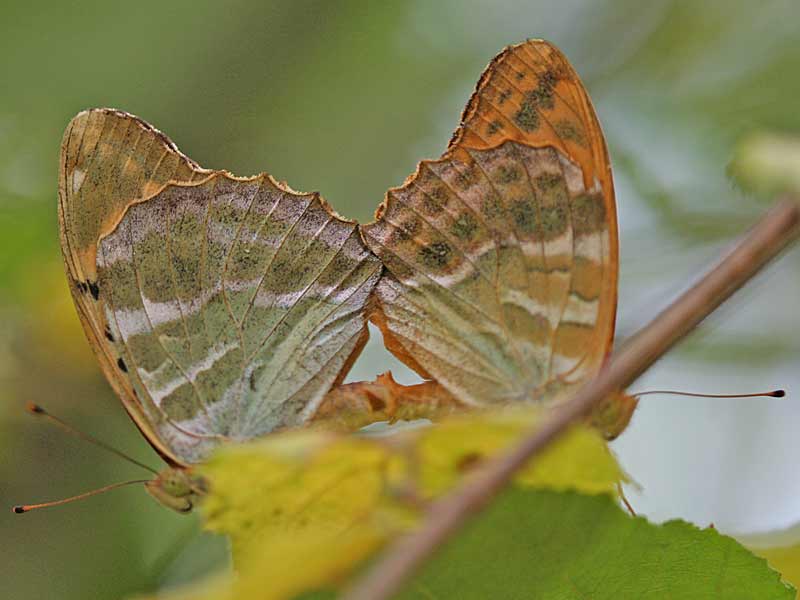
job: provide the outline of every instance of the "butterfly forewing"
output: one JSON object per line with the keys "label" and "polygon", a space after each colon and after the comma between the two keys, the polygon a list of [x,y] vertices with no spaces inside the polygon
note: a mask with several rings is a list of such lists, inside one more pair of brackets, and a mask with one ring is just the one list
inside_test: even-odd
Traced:
{"label": "butterfly forewing", "polygon": [[[312,416],[324,394],[343,377],[367,338],[365,309],[380,272],[380,263],[363,245],[355,224],[339,218],[317,195],[296,193],[266,175],[245,179],[197,169],[182,182],[133,186],[126,177],[131,162],[150,164],[135,152],[123,149],[117,154],[102,154],[91,163],[110,174],[107,182],[80,195],[62,193],[62,239],[82,321],[110,379],[151,443],[174,463],[196,463],[221,441],[247,439],[281,427],[302,424]],[[77,245],[80,238],[70,227],[90,207],[102,204],[103,197],[120,198],[132,188],[134,195],[109,227],[94,229],[94,264],[82,271],[74,267],[70,244]],[[158,134],[149,142],[175,154],[174,147]],[[140,123],[132,117],[115,115],[120,120],[130,119],[129,127]],[[92,282],[85,294],[82,281]]]}
{"label": "butterfly forewing", "polygon": [[69,124],[62,139],[59,169],[59,219],[61,244],[71,292],[84,330],[106,376],[136,424],[159,453],[171,463],[180,461],[155,435],[126,375],[117,367],[118,356],[108,344],[108,325],[99,306],[100,291],[97,281],[97,251],[99,238],[113,229],[129,206],[150,196],[171,181],[191,181],[206,177],[209,173],[181,154],[169,139],[144,121],[126,113],[111,109],[92,109],[78,114]]}
{"label": "butterfly forewing", "polygon": [[375,317],[391,350],[419,372],[440,382],[463,403],[478,405],[560,395],[598,369],[609,350],[613,336],[617,271],[617,236],[614,198],[607,153],[599,125],[583,86],[564,57],[547,42],[531,41],[507,49],[490,64],[462,116],[462,123],[441,160],[424,162],[402,187],[390,190],[373,223],[362,227],[366,242],[388,268],[377,288],[379,310]]}

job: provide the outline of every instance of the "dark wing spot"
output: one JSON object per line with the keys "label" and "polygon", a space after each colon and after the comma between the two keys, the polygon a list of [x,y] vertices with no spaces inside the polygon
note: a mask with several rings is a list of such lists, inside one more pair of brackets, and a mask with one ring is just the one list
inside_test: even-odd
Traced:
{"label": "dark wing spot", "polygon": [[540,107],[548,110],[554,108],[553,93],[553,88],[541,83],[536,88],[526,93],[525,102],[531,104],[536,107]]}
{"label": "dark wing spot", "polygon": [[122,358],[120,356],[117,361],[117,365],[119,369],[123,372],[127,373],[128,369],[126,364]]}
{"label": "dark wing spot", "polygon": [[420,249],[419,254],[420,259],[428,268],[442,268],[448,264],[452,251],[449,245],[443,241],[439,241],[430,244]]}
{"label": "dark wing spot", "polygon": [[588,234],[603,230],[607,227],[605,206],[602,195],[583,195],[576,198],[572,201],[572,215],[573,227],[576,234]]}
{"label": "dark wing spot", "polygon": [[526,101],[521,105],[519,110],[515,114],[513,118],[517,125],[524,130],[530,132],[535,131],[539,126],[539,115],[534,105]]}
{"label": "dark wing spot", "polygon": [[548,70],[541,74],[539,81],[539,86],[548,88],[552,90],[555,86],[558,80],[558,76],[553,70]]}
{"label": "dark wing spot", "polygon": [[518,168],[511,166],[500,166],[496,173],[496,178],[500,183],[507,184],[517,181],[520,177],[520,172]]}
{"label": "dark wing spot", "polygon": [[443,210],[443,206],[446,202],[447,194],[441,186],[438,186],[423,194],[422,201],[422,207],[426,214],[430,216],[434,216],[438,214]]}
{"label": "dark wing spot", "polygon": [[562,176],[558,174],[543,172],[535,178],[535,184],[541,191],[546,192],[561,184],[563,180]]}
{"label": "dark wing spot", "polygon": [[416,216],[405,221],[402,221],[395,225],[391,235],[391,241],[394,243],[400,243],[412,240],[421,228],[421,222]]}
{"label": "dark wing spot", "polygon": [[492,219],[497,218],[503,215],[504,211],[503,207],[499,199],[496,195],[493,194],[486,197],[482,203],[481,206],[483,213]]}
{"label": "dark wing spot", "polygon": [[443,186],[438,186],[433,188],[430,192],[430,196],[436,200],[443,203],[447,201],[447,192]]}
{"label": "dark wing spot", "polygon": [[539,119],[538,108],[550,110],[554,108],[554,88],[558,79],[556,74],[549,70],[539,76],[537,87],[531,90],[526,93],[519,109],[514,117],[515,122],[522,128],[528,131],[533,131],[537,129],[539,125]]}
{"label": "dark wing spot", "polygon": [[104,330],[104,334],[107,339],[111,342],[115,342],[115,339],[108,325],[109,324],[106,324]]}
{"label": "dark wing spot", "polygon": [[464,170],[463,171],[459,171],[456,177],[456,182],[457,186],[461,189],[466,189],[470,187],[476,183],[476,175],[473,164]]}
{"label": "dark wing spot", "polygon": [[406,230],[401,227],[395,227],[392,231],[389,239],[392,244],[400,244],[409,241],[412,237]]}
{"label": "dark wing spot", "polygon": [[453,235],[464,240],[468,240],[472,238],[477,229],[478,225],[474,217],[469,213],[464,212],[460,214],[451,225],[450,230]]}
{"label": "dark wing spot", "polygon": [[515,202],[511,205],[511,211],[515,224],[519,230],[530,234],[536,232],[536,210],[534,201],[525,199],[522,199]]}
{"label": "dark wing spot", "polygon": [[547,206],[541,206],[541,216],[543,232],[546,239],[550,239],[561,235],[567,230],[567,216],[565,207],[560,204]]}
{"label": "dark wing spot", "polygon": [[583,131],[580,126],[567,119],[562,119],[554,124],[554,131],[563,139],[572,141],[578,145],[584,147],[586,143],[585,137]]}
{"label": "dark wing spot", "polygon": [[418,234],[422,226],[422,223],[420,219],[415,217],[403,223],[404,228],[411,234],[413,235]]}
{"label": "dark wing spot", "polygon": [[88,284],[88,288],[94,300],[98,300],[99,296],[99,287],[97,283],[89,281]]}

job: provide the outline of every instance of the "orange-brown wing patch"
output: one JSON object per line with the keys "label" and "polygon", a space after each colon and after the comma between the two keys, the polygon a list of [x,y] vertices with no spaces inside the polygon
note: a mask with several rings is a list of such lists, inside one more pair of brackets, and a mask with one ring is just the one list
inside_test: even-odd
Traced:
{"label": "orange-brown wing patch", "polygon": [[508,48],[492,61],[480,80],[445,154],[437,161],[424,161],[402,187],[390,190],[373,223],[361,227],[367,244],[382,260],[387,270],[377,289],[379,308],[374,320],[381,327],[389,349],[423,375],[436,379],[463,403],[478,405],[556,395],[597,371],[613,342],[617,273],[617,226],[610,166],[603,136],[585,89],[564,56],[549,43],[535,40]]}

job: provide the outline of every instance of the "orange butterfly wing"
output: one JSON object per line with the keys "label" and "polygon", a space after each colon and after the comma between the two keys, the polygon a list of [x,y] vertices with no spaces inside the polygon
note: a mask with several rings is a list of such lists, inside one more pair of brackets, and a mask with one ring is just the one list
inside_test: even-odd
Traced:
{"label": "orange butterfly wing", "polygon": [[534,398],[558,400],[600,368],[613,343],[617,288],[618,244],[615,201],[608,154],[597,117],[582,83],[564,56],[548,42],[533,40],[503,50],[484,72],[445,154],[437,161],[424,161],[402,187],[391,189],[376,215],[376,221],[361,227],[367,244],[382,260],[387,270],[377,289],[378,309],[375,318],[391,351],[424,376],[435,379],[464,404],[482,405]]}

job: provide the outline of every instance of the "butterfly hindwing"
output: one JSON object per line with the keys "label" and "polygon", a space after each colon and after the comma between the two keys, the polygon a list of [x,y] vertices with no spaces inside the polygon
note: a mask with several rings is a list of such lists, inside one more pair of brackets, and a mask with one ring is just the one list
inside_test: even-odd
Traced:
{"label": "butterfly hindwing", "polygon": [[[145,142],[137,140],[133,147],[70,160],[74,151],[62,152],[62,244],[82,322],[110,380],[147,438],[171,463],[184,464],[200,461],[215,445],[230,439],[247,439],[281,427],[301,424],[309,419],[326,392],[343,377],[366,340],[366,307],[381,270],[380,263],[363,245],[356,224],[338,217],[317,194],[298,194],[266,175],[243,179],[200,169],[182,157],[160,133]],[[150,163],[151,146],[159,144],[163,156],[152,164],[178,159],[191,171],[182,180],[152,182],[126,176],[136,166]],[[72,227],[86,211],[113,215],[107,227],[96,227],[86,239]],[[139,119],[115,112],[112,117],[129,123],[117,123],[111,131],[140,126]],[[73,184],[75,164],[90,164],[81,186]],[[104,173],[99,184],[84,188],[94,168]],[[94,209],[105,201],[121,206],[120,210]],[[68,148],[80,147],[69,134],[64,144]]]}
{"label": "butterfly hindwing", "polygon": [[541,41],[530,41],[507,49],[491,63],[481,78],[446,153],[437,161],[424,161],[402,187],[390,190],[373,223],[361,227],[367,244],[381,259],[388,270],[377,287],[378,311],[375,318],[391,351],[419,372],[438,381],[463,403],[479,405],[559,395],[597,371],[611,347],[616,304],[617,242],[615,207],[608,157],[599,125],[583,86],[565,58],[553,46]]}

